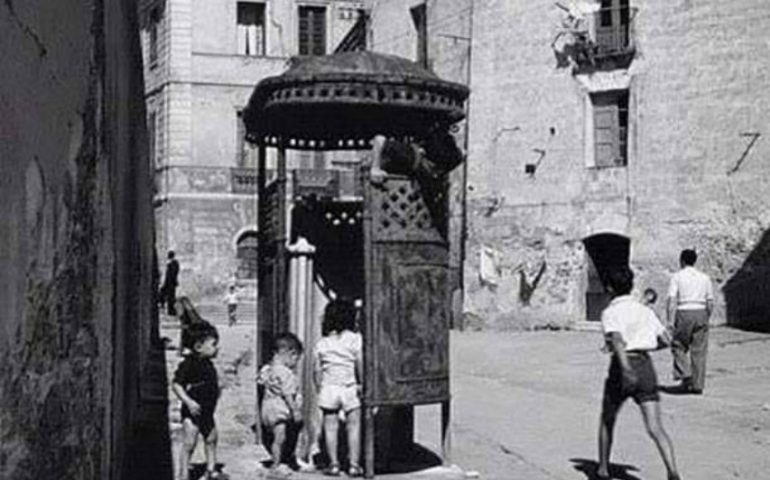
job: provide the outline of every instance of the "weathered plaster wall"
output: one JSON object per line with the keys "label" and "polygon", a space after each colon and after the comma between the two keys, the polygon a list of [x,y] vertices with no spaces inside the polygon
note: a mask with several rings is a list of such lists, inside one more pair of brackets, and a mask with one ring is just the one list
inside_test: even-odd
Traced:
{"label": "weathered plaster wall", "polygon": [[[622,74],[575,78],[569,68],[559,68],[550,44],[562,13],[550,4],[534,5],[529,2],[492,2],[476,11],[474,22],[469,178],[469,227],[466,310],[485,324],[503,328],[524,328],[548,324],[568,325],[585,318],[585,268],[582,239],[594,233],[613,232],[631,237],[631,263],[637,272],[637,285],[665,293],[668,276],[676,269],[679,249],[694,246],[701,254],[700,266],[715,279],[719,294],[715,323],[726,322],[726,309],[735,312],[730,321],[738,324],[758,315],[767,302],[739,292],[755,280],[751,291],[765,292],[768,282],[764,235],[770,223],[770,210],[761,199],[767,196],[768,145],[762,136],[736,173],[728,174],[748,146],[744,132],[764,133],[770,94],[765,86],[770,70],[764,33],[770,22],[766,2],[746,0],[727,4],[722,2],[654,1],[638,5],[635,27],[638,51],[627,76]],[[588,90],[605,89],[630,84],[629,167],[597,170],[588,167],[590,135],[585,127],[590,111],[585,107]],[[501,253],[499,286],[493,287],[479,283],[479,250],[483,244]],[[547,268],[526,302],[520,292],[529,288],[543,262]],[[536,149],[545,152],[534,175],[524,174],[524,164],[537,162],[541,155]]]}
{"label": "weathered plaster wall", "polygon": [[[150,181],[147,159],[138,29],[134,2],[110,0],[77,3],[9,0],[0,5],[0,56],[3,81],[0,85],[0,202],[6,207],[0,210],[0,329],[0,478],[18,479],[69,478],[75,479],[129,478],[135,466],[126,461],[134,445],[133,424],[139,411],[140,373],[154,334],[152,299],[152,262],[153,236]],[[161,467],[156,478],[165,478]],[[147,458],[148,466],[157,458]]]}
{"label": "weathered plaster wall", "polygon": [[[630,2],[638,10],[633,24],[637,54],[628,70],[575,76],[551,48],[564,13],[551,2],[432,0],[427,2],[430,63],[442,77],[462,82],[463,68],[471,58],[467,198],[468,230],[464,271],[466,321],[473,328],[530,328],[571,326],[585,319],[587,272],[583,239],[597,233],[614,233],[631,238],[631,259],[639,287],[653,286],[663,296],[681,248],[694,247],[702,254],[699,266],[714,278],[719,294],[715,323],[768,326],[770,275],[767,252],[770,209],[762,199],[768,196],[769,145],[767,139],[770,63],[765,32],[770,24],[770,6],[759,0],[692,2],[688,0]],[[629,156],[627,168],[592,169],[593,147],[589,93],[628,87],[630,94]],[[413,58],[417,39],[408,10],[419,1],[371,2],[373,49]],[[493,282],[480,281],[480,254],[486,248],[496,260]],[[461,47],[464,35],[473,36],[469,56]],[[751,138],[744,133],[762,134],[746,154]],[[536,164],[534,176],[525,173],[525,165]],[[741,168],[729,173],[742,157]],[[462,22],[472,12],[472,21]]]}

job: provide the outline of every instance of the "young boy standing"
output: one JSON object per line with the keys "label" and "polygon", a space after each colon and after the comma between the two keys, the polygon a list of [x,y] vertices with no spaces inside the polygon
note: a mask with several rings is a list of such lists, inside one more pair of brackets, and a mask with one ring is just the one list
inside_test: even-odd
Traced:
{"label": "young boy standing", "polygon": [[614,298],[601,314],[601,322],[606,341],[610,346],[612,356],[608,376],[605,382],[599,433],[599,461],[597,476],[599,480],[610,480],[609,462],[614,426],[619,410],[626,399],[630,397],[639,405],[647,431],[657,447],[666,468],[669,480],[680,480],[676,465],[672,443],[661,423],[656,373],[649,352],[667,346],[670,342],[670,336],[653,311],[629,295],[633,288],[633,272],[627,267],[620,267],[610,271],[608,277],[609,288]]}
{"label": "young boy standing", "polygon": [[225,478],[215,469],[216,465],[217,431],[214,419],[214,413],[220,392],[217,373],[211,359],[215,357],[218,351],[218,332],[210,324],[192,328],[191,335],[193,340],[192,353],[181,362],[174,375],[172,389],[182,402],[181,414],[184,432],[184,443],[182,452],[180,453],[178,479],[185,480],[189,479],[189,464],[196,445],[199,432],[205,441],[206,473],[207,480]]}
{"label": "young boy standing", "polygon": [[230,285],[228,291],[224,297],[224,301],[227,306],[228,321],[228,325],[231,326],[235,324],[237,320],[236,313],[238,305],[238,296],[237,291],[235,285]]}
{"label": "young boy standing", "polygon": [[290,465],[296,466],[295,450],[302,425],[302,400],[299,381],[296,374],[296,368],[303,351],[302,343],[293,333],[283,333],[275,337],[271,362],[260,369],[257,382],[265,389],[260,408],[260,421],[263,426],[264,439],[270,450],[273,461],[271,469],[278,474],[285,475],[291,472]]}

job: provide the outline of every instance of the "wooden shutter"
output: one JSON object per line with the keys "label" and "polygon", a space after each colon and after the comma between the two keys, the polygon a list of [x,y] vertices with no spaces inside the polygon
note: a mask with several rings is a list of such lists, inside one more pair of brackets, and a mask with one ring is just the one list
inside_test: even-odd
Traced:
{"label": "wooden shutter", "polygon": [[616,159],[620,157],[618,114],[618,109],[617,104],[613,103],[605,104],[600,100],[594,103],[594,135],[595,167],[604,167],[616,165]]}
{"label": "wooden shutter", "polygon": [[299,7],[299,55],[324,55],[326,52],[326,11],[325,7]]}

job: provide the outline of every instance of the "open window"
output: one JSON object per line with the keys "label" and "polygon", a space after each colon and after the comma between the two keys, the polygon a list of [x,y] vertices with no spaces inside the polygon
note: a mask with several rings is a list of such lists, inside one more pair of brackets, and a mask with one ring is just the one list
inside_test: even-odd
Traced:
{"label": "open window", "polygon": [[261,56],[265,55],[265,4],[254,2],[237,2],[237,52],[240,55],[255,56]]}

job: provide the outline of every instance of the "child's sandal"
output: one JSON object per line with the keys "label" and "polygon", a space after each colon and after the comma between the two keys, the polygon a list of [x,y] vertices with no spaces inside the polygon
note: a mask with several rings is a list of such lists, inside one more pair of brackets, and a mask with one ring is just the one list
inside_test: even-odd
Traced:
{"label": "child's sandal", "polygon": [[363,473],[363,469],[360,466],[356,465],[351,465],[349,469],[348,470],[348,476],[351,477],[363,477],[364,471]]}
{"label": "child's sandal", "polygon": [[323,473],[327,476],[340,476],[341,472],[339,465],[333,464],[326,468]]}

